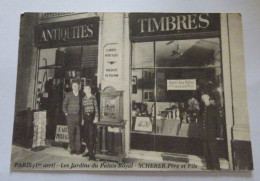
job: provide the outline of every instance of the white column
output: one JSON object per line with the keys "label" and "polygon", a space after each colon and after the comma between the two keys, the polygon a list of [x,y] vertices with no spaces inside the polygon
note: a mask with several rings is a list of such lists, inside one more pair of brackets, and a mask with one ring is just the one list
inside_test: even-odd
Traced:
{"label": "white column", "polygon": [[123,72],[124,92],[124,98],[123,96],[124,102],[124,120],[127,120],[125,130],[125,147],[126,153],[129,151],[130,147],[130,115],[131,105],[130,101],[131,87],[130,67],[131,65],[131,44],[129,34],[129,20],[128,13],[125,13],[124,20],[124,38],[123,47],[124,51],[123,60]]}
{"label": "white column", "polygon": [[232,148],[231,144],[232,136],[233,116],[232,107],[232,96],[231,77],[230,58],[229,46],[229,42],[228,40],[229,36],[228,31],[228,27],[227,14],[221,14],[221,37],[222,57],[223,79],[224,90],[225,108],[225,112],[227,139],[228,150],[229,164],[230,168],[233,168],[232,153]]}
{"label": "white column", "polygon": [[102,43],[103,37],[103,19],[104,13],[99,13],[100,20],[99,24],[99,28],[98,45],[98,69],[97,73],[98,72],[97,81],[98,89],[101,82],[103,75],[103,47]]}
{"label": "white column", "polygon": [[250,141],[249,118],[247,108],[247,99],[246,88],[245,69],[244,54],[243,43],[243,39],[242,22],[240,14],[228,14],[229,35],[230,49],[230,53],[231,71],[232,79],[233,101],[234,124],[233,129],[233,140]]}
{"label": "white column", "polygon": [[[129,36],[129,32],[128,13],[104,13],[103,17],[102,30],[101,34],[102,42],[100,42],[99,51],[99,62],[102,62],[102,70],[99,69],[99,72],[103,72],[100,74],[101,88],[102,90],[107,87],[110,86],[114,87],[117,91],[124,91],[123,96],[123,119],[127,121],[125,129],[125,149],[127,154],[130,144],[130,100],[130,72],[131,50],[131,46]],[[115,44],[117,48],[119,48],[119,73],[120,78],[116,79],[107,79],[104,77],[105,71],[104,61],[105,47]]]}
{"label": "white column", "polygon": [[124,14],[122,13],[104,13],[103,20],[103,30],[102,35],[103,33],[102,39],[102,43],[101,51],[103,51],[103,54],[101,58],[101,60],[104,64],[104,53],[105,55],[104,49],[110,45],[115,45],[118,49],[119,56],[119,60],[120,61],[115,64],[119,64],[118,70],[119,74],[119,78],[112,78],[109,80],[104,78],[105,66],[103,68],[103,74],[101,80],[101,89],[103,90],[105,87],[110,86],[114,87],[117,91],[124,91],[123,74],[122,76],[123,69],[122,64],[123,66],[123,27],[124,23],[123,22],[124,18]]}

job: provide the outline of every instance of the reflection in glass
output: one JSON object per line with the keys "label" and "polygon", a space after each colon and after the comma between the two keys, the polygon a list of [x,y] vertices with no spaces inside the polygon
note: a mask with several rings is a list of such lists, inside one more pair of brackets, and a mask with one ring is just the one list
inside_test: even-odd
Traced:
{"label": "reflection in glass", "polygon": [[195,67],[202,66],[220,66],[220,44],[218,38],[211,38],[209,39],[205,39],[183,40],[161,41],[155,42],[155,56],[156,66],[159,67],[187,67],[191,66]]}
{"label": "reflection in glass", "polygon": [[133,51],[132,64],[132,68],[153,68],[154,66],[154,43],[152,42],[148,42],[144,43],[134,43],[133,46]]}

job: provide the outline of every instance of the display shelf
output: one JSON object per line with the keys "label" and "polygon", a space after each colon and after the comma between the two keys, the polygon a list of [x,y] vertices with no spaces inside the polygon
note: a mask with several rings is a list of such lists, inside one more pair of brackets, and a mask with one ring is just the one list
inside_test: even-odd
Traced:
{"label": "display shelf", "polygon": [[59,69],[64,68],[62,66],[54,65],[49,65],[47,66],[39,67],[39,69]]}

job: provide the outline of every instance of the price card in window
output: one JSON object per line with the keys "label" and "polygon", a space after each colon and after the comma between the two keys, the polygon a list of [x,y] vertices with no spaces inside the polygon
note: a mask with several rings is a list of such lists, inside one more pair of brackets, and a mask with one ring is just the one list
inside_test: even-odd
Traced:
{"label": "price card in window", "polygon": [[167,80],[167,90],[196,90],[196,79],[173,79],[171,80]]}

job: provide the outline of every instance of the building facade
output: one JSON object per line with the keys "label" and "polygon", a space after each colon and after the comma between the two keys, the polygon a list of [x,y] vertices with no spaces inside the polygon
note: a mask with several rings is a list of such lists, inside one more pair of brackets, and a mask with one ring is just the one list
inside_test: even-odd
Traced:
{"label": "building facade", "polygon": [[[252,169],[251,145],[246,100],[237,98],[246,97],[245,72],[244,66],[242,31],[240,14],[175,13],[48,13],[36,14],[24,13],[21,23],[16,100],[16,113],[15,124],[19,124],[19,114],[25,110],[49,109],[47,129],[47,139],[54,139],[56,126],[64,124],[64,116],[61,110],[62,101],[65,93],[71,90],[70,83],[75,79],[79,80],[81,85],[91,85],[94,94],[99,98],[99,93],[108,87],[113,87],[117,91],[123,91],[123,119],[126,120],[124,148],[128,157],[154,159],[161,160],[169,157],[174,160],[184,160],[193,159],[192,155],[203,157],[199,135],[200,112],[201,108],[200,101],[202,93],[211,94],[216,97],[214,104],[221,110],[222,134],[218,142],[220,156],[230,169]],[[31,123],[27,121],[24,131],[28,131]],[[243,145],[244,150],[240,151]]]}

